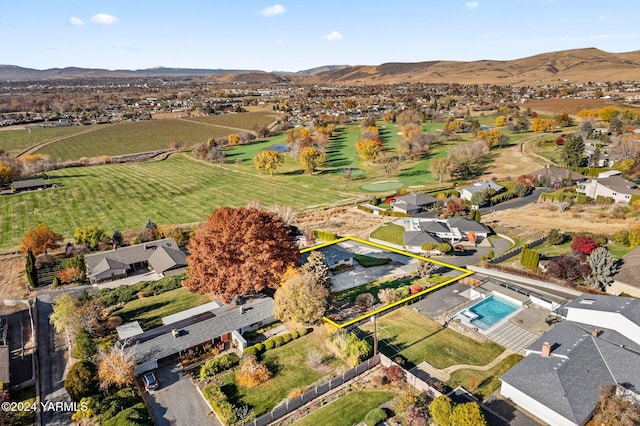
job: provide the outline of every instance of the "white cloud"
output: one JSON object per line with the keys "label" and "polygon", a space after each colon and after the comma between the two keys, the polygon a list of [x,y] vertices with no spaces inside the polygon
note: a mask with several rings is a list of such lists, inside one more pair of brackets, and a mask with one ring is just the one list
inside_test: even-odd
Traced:
{"label": "white cloud", "polygon": [[274,4],[276,5],[266,7],[266,8],[258,12],[259,13],[264,16],[268,17],[280,15],[285,13],[286,12],[286,8],[280,4]]}
{"label": "white cloud", "polygon": [[112,15],[107,14],[103,13],[99,13],[91,17],[90,20],[92,23],[101,24],[114,24],[118,19],[118,18]]}
{"label": "white cloud", "polygon": [[337,41],[343,39],[344,37],[342,34],[336,31],[334,31],[322,37],[326,40],[331,41]]}
{"label": "white cloud", "polygon": [[69,19],[69,23],[72,25],[76,26],[80,26],[84,25],[84,23],[82,19],[74,17],[72,17]]}
{"label": "white cloud", "polygon": [[468,2],[465,4],[468,9],[474,9],[478,8],[479,4],[479,2],[477,1],[470,1],[472,2]]}
{"label": "white cloud", "polygon": [[588,38],[591,40],[598,40],[614,38],[613,36],[609,35],[599,34],[601,35],[593,35]]}

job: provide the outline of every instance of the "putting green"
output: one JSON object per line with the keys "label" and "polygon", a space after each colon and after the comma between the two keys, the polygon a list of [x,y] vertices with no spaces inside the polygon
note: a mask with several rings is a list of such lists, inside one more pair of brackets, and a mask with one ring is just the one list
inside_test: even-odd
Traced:
{"label": "putting green", "polygon": [[360,190],[371,192],[378,192],[389,191],[403,187],[404,185],[403,183],[395,181],[386,181],[380,182],[372,183],[360,186]]}

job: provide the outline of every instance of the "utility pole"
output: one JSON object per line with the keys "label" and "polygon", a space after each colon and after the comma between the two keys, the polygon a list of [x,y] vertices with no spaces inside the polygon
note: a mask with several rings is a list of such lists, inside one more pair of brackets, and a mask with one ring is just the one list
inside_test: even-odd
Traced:
{"label": "utility pole", "polygon": [[377,319],[375,314],[374,316],[373,314],[372,319],[374,326],[374,336],[373,351],[373,355],[374,357],[377,353],[377,347],[378,343],[377,334]]}

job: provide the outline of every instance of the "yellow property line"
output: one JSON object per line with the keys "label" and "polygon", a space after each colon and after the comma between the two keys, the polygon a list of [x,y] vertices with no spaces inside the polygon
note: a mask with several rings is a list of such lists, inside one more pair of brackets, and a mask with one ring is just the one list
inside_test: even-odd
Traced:
{"label": "yellow property line", "polygon": [[473,274],[473,271],[443,262],[424,257],[391,247],[349,236],[346,236],[333,241],[321,244],[301,250],[300,252],[304,253],[346,241],[353,241],[392,252],[432,263],[462,272],[462,274],[458,276],[428,288],[397,301],[367,313],[361,316],[341,324],[339,324],[326,317],[322,317],[325,322],[337,328],[343,328],[366,319],[414,299],[443,287]]}

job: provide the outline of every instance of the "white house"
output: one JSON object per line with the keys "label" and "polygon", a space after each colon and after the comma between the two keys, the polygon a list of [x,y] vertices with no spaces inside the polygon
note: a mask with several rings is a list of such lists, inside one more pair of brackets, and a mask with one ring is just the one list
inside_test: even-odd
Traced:
{"label": "white house", "polygon": [[591,418],[599,400],[599,388],[604,385],[622,385],[635,394],[640,387],[640,308],[640,300],[614,296],[582,295],[565,306],[567,313],[566,320],[556,326],[527,348],[525,358],[501,377],[501,394],[546,423],[556,426],[583,426]]}
{"label": "white house", "polygon": [[476,182],[471,185],[464,187],[459,188],[460,194],[460,198],[466,200],[471,200],[473,194],[484,191],[484,190],[491,189],[499,193],[505,190],[504,187],[492,181],[483,180],[483,181]]}
{"label": "white house", "polygon": [[595,199],[600,196],[613,198],[614,202],[629,203],[633,195],[640,195],[640,191],[637,187],[636,184],[621,177],[621,172],[614,170],[612,171],[600,173],[598,177],[582,183],[577,187],[576,191],[584,194],[591,198]]}

